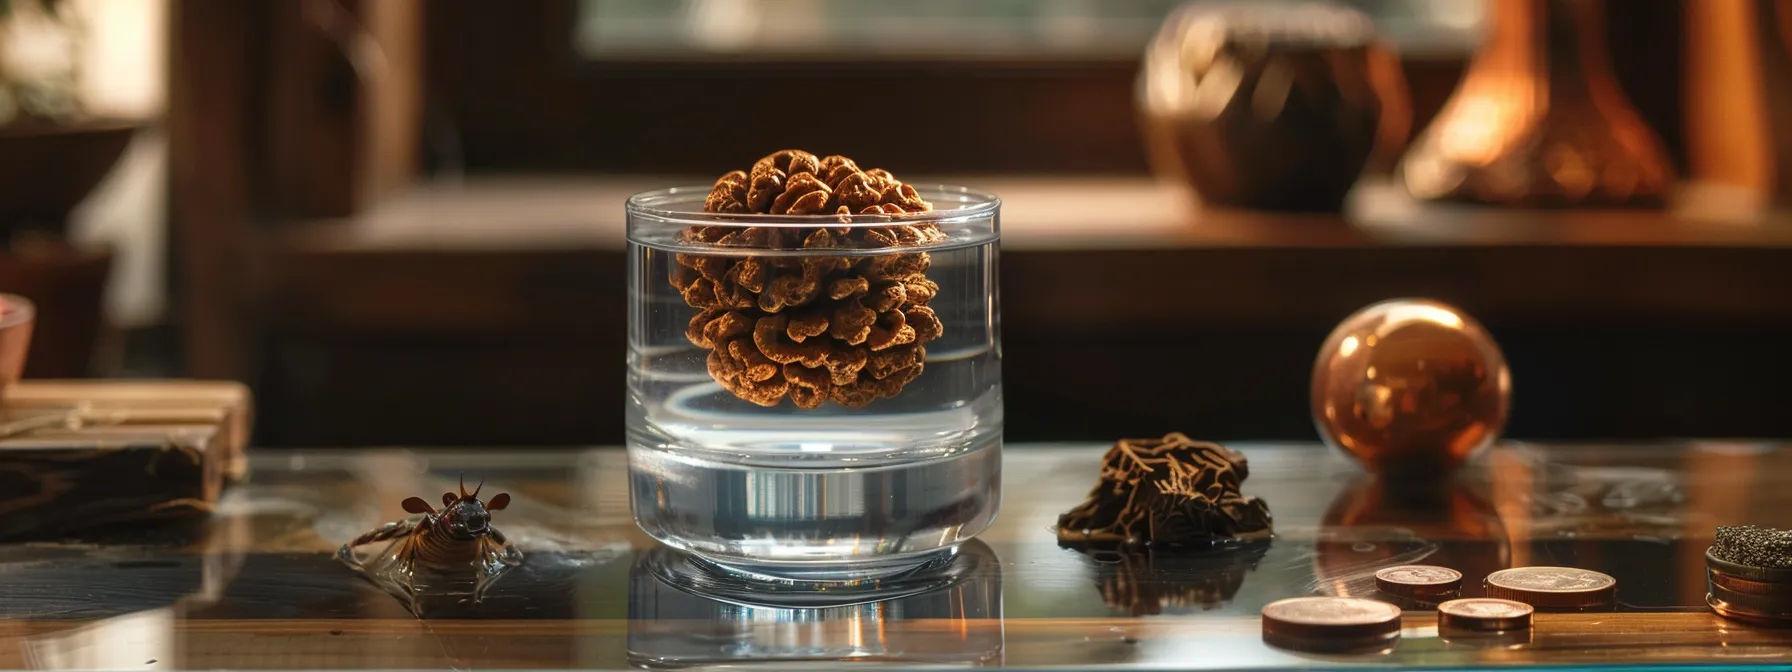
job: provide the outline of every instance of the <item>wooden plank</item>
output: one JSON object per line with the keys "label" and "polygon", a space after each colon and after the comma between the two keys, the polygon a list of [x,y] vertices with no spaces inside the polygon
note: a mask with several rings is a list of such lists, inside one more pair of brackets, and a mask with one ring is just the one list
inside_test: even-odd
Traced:
{"label": "wooden plank", "polygon": [[250,390],[244,384],[227,381],[173,380],[108,380],[103,382],[36,379],[21,382],[8,388],[3,407],[7,413],[81,412],[90,421],[138,426],[155,425],[210,425],[222,428],[221,446],[224,472],[228,480],[240,480],[246,476],[248,468],[247,450],[253,435],[254,409]]}
{"label": "wooden plank", "polygon": [[419,170],[424,98],[423,33],[424,3],[420,0],[359,0],[356,10],[366,35],[362,48],[375,51],[370,57],[371,66],[363,74],[361,85],[364,101],[359,112],[360,123],[355,186],[359,208],[368,207],[411,184]]}
{"label": "wooden plank", "polygon": [[[225,484],[224,432],[213,424],[159,426],[104,426],[70,429],[53,426],[0,439],[0,478],[6,485],[0,498],[0,538],[56,536],[119,523],[192,517],[208,514]],[[22,412],[9,415],[11,428],[66,421],[66,412]]]}
{"label": "wooden plank", "polygon": [[178,271],[174,275],[185,341],[183,351],[187,372],[204,378],[241,379],[251,368],[244,309],[253,293],[252,271],[257,250],[250,226],[259,165],[252,155],[259,147],[249,102],[258,93],[256,41],[263,39],[264,11],[278,3],[245,3],[232,0],[173,0],[170,9],[170,57],[167,125],[169,137],[171,230]]}

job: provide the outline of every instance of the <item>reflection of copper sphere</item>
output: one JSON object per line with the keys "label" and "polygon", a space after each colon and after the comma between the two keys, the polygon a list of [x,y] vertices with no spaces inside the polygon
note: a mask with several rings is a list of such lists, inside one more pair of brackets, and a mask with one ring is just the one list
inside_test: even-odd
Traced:
{"label": "reflection of copper sphere", "polygon": [[1508,567],[1511,560],[1509,537],[1494,506],[1475,485],[1454,479],[1422,484],[1401,483],[1367,474],[1339,493],[1324,513],[1316,545],[1314,561],[1315,590],[1333,596],[1378,597],[1374,574],[1378,569],[1405,564],[1424,564],[1448,567],[1464,574],[1463,596],[1479,595],[1479,580],[1487,574]]}
{"label": "reflection of copper sphere", "polygon": [[1373,468],[1455,467],[1496,438],[1507,417],[1511,381],[1501,350],[1480,324],[1451,306],[1424,300],[1395,300],[1372,305],[1345,319],[1325,342],[1316,361],[1311,385],[1311,405],[1321,438]]}

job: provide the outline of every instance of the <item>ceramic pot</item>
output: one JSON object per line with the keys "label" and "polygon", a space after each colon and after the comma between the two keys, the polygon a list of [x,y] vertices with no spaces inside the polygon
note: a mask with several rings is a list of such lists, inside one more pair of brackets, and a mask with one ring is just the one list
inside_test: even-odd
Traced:
{"label": "ceramic pot", "polygon": [[1167,179],[1186,182],[1206,205],[1284,211],[1338,211],[1376,148],[1404,140],[1411,114],[1398,59],[1392,49],[1376,40],[1369,18],[1357,10],[1326,3],[1201,3],[1175,11],[1147,50],[1136,92],[1149,154],[1156,170]]}

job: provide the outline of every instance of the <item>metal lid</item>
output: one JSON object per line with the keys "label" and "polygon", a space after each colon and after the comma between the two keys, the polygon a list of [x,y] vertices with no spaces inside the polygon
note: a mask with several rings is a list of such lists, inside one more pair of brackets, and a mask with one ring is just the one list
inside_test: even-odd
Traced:
{"label": "metal lid", "polygon": [[1785,583],[1792,584],[1792,569],[1749,566],[1727,561],[1717,557],[1714,553],[1715,547],[1707,548],[1705,555],[1708,568],[1733,578],[1766,583]]}

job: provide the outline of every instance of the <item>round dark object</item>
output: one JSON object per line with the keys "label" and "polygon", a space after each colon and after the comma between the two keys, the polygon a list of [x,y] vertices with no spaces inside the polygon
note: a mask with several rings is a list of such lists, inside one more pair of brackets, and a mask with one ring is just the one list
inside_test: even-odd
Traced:
{"label": "round dark object", "polygon": [[1485,596],[1522,602],[1543,609],[1577,609],[1608,606],[1615,602],[1616,580],[1610,576],[1596,571],[1564,567],[1534,566],[1508,569],[1491,574],[1484,580]]}
{"label": "round dark object", "polygon": [[1425,565],[1403,565],[1381,569],[1374,574],[1378,589],[1387,594],[1423,601],[1455,594],[1460,590],[1462,574],[1456,570],[1444,567]]}
{"label": "round dark object", "polygon": [[1491,632],[1527,629],[1531,627],[1534,608],[1527,603],[1494,598],[1468,598],[1448,601],[1438,605],[1438,624],[1440,628]]}

